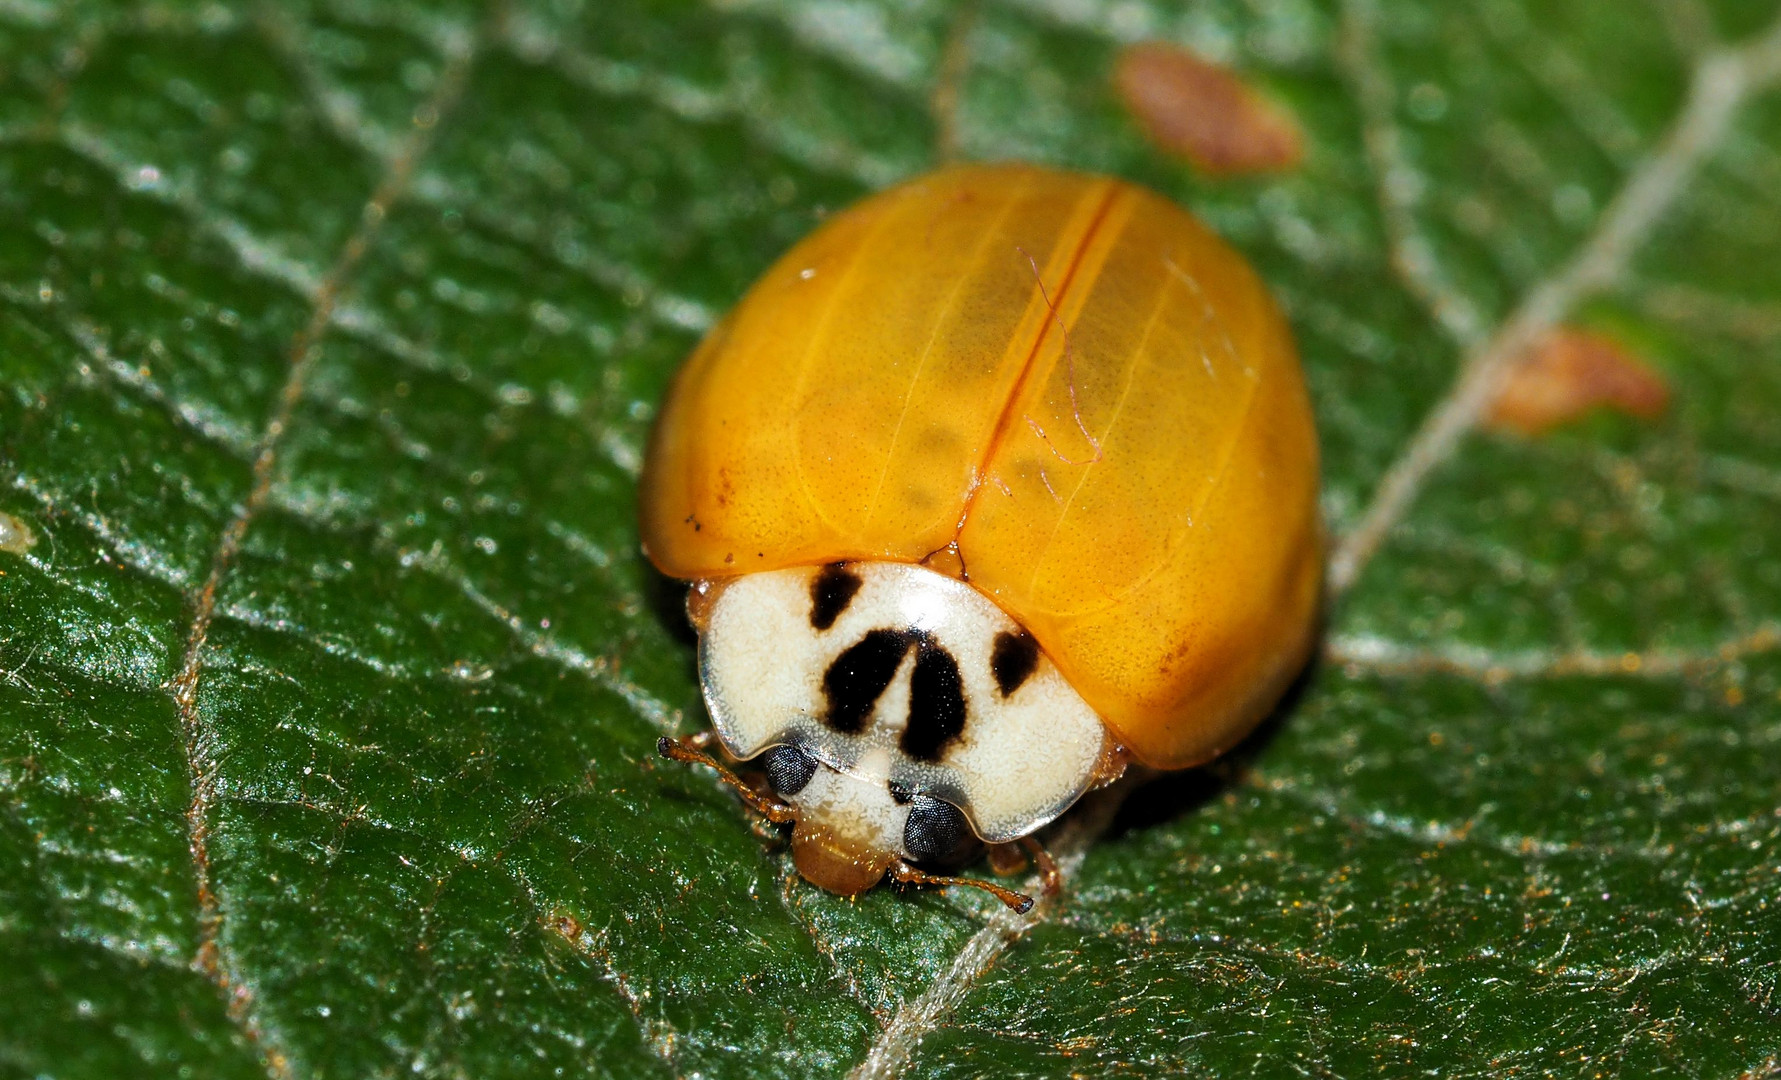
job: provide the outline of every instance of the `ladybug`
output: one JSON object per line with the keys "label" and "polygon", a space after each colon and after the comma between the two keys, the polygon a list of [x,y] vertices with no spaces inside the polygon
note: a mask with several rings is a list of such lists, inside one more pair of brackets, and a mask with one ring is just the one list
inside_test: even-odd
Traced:
{"label": "ladybug", "polygon": [[[822,888],[852,896],[882,881],[976,885],[1024,912],[1033,900],[990,883],[931,874],[988,844],[993,864],[1016,870],[1031,851],[1053,889],[1057,875],[1031,835],[1132,762],[1161,770],[1196,766],[1227,750],[1272,709],[1311,651],[1322,584],[1317,437],[1290,330],[1247,262],[1175,203],[1122,180],[1012,163],[951,168],[907,181],[836,214],[774,264],[698,347],[675,378],[651,435],[639,494],[643,549],[661,573],[687,581],[711,732],[659,743],[664,756],[712,765],[769,820],[792,824],[791,849],[800,874]],[[764,772],[765,790],[743,782],[707,749]]]}

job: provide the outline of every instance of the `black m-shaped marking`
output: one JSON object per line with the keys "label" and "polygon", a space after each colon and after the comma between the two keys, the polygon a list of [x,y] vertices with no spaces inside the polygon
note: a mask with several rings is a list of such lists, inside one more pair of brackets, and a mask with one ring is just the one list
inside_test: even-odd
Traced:
{"label": "black m-shaped marking", "polygon": [[891,681],[914,639],[914,635],[901,630],[875,629],[840,654],[825,672],[822,686],[828,705],[823,720],[831,729],[846,734],[859,734],[878,699]]}
{"label": "black m-shaped marking", "polygon": [[822,721],[835,732],[858,735],[911,647],[918,649],[911,684],[909,715],[898,742],[903,752],[922,761],[938,762],[949,745],[962,734],[969,716],[959,668],[954,657],[923,631],[876,629],[842,652],[824,673],[823,689],[827,705]]}
{"label": "black m-shaped marking", "polygon": [[958,664],[948,652],[928,639],[920,644],[912,679],[909,718],[898,744],[904,752],[919,760],[939,762],[948,744],[963,732],[967,717],[967,711]]}

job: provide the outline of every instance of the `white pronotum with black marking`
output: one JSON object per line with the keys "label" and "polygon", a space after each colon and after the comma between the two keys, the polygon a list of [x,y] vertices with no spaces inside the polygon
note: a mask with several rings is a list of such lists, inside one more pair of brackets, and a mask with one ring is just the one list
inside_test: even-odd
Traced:
{"label": "white pronotum with black marking", "polygon": [[696,604],[701,610],[700,670],[706,699],[719,740],[738,759],[760,758],[776,794],[796,808],[800,831],[822,836],[831,852],[859,853],[857,859],[943,860],[965,839],[967,828],[989,844],[1017,840],[1054,819],[1094,783],[1110,743],[1101,721],[1021,627],[971,586],[919,566],[868,562],[783,569],[712,584]]}

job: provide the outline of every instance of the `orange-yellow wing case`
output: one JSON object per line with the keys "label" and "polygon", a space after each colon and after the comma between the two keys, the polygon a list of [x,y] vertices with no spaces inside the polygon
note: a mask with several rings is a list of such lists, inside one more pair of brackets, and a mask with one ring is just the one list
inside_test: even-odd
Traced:
{"label": "orange-yellow wing case", "polygon": [[1294,348],[1280,315],[1246,262],[1183,210],[1149,191],[1117,180],[1017,165],[958,168],[921,177],[839,213],[777,262],[696,351],[676,380],[654,431],[642,486],[642,529],[648,555],[666,575],[709,580],[797,565],[861,559],[919,562],[956,545],[932,566],[957,570],[1026,628],[1134,757],[1167,769],[1204,761],[1236,742],[1275,702],[1309,650],[1321,578],[1315,432]]}

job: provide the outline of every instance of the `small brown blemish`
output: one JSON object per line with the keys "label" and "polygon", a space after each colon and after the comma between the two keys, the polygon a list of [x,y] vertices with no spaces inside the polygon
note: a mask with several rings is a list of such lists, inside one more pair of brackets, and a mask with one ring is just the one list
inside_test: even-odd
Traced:
{"label": "small brown blemish", "polygon": [[1671,391],[1665,379],[1622,345],[1605,335],[1563,326],[1543,338],[1516,364],[1485,420],[1490,427],[1535,437],[1579,418],[1595,408],[1605,406],[1647,421],[1660,417],[1667,407]]}
{"label": "small brown blemish", "polygon": [[0,550],[15,555],[25,555],[38,541],[33,530],[22,520],[8,513],[0,511]]}
{"label": "small brown blemish", "polygon": [[1185,158],[1200,170],[1215,177],[1286,171],[1301,165],[1304,156],[1303,135],[1290,113],[1266,98],[1230,70],[1175,44],[1142,41],[1123,50],[1118,61],[1113,81],[1123,101],[1153,143],[1168,152]]}
{"label": "small brown blemish", "polygon": [[722,591],[709,580],[700,580],[692,584],[687,593],[685,604],[689,621],[699,633],[703,634],[708,627],[712,609],[715,605],[718,593]]}

